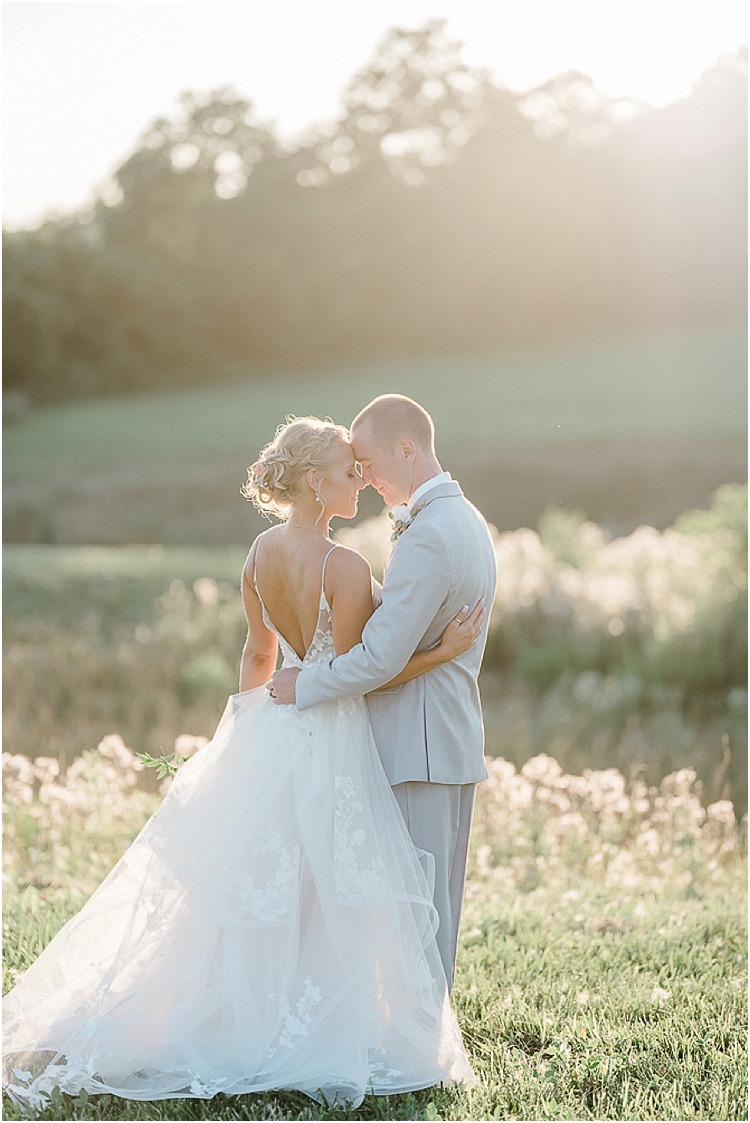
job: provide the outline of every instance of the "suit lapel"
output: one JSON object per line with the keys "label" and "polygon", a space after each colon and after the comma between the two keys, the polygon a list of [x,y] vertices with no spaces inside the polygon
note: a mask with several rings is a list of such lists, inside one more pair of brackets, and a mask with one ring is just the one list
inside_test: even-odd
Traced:
{"label": "suit lapel", "polygon": [[[435,486],[421,497],[414,506],[416,512],[414,519],[418,518],[422,509],[437,499],[461,497],[463,493],[458,483],[454,479]],[[392,550],[383,572],[383,579],[385,579],[394,551],[403,538],[404,534],[408,532],[409,526],[393,544]]]}
{"label": "suit lapel", "polygon": [[451,497],[461,497],[463,493],[458,483],[454,480],[450,480],[436,486],[425,493],[417,502],[415,506],[419,511],[436,499]]}

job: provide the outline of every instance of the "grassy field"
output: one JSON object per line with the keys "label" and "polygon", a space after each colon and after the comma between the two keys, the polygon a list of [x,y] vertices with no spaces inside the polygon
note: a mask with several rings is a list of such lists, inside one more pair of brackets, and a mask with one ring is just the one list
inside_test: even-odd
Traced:
{"label": "grassy field", "polygon": [[[545,522],[540,535],[521,530],[496,539],[501,579],[483,689],[491,776],[478,799],[455,1003],[480,1084],[466,1093],[432,1089],[393,1100],[369,1097],[358,1111],[321,1109],[295,1094],[141,1104],[101,1097],[58,1100],[44,1119],[745,1119],[746,1115],[746,836],[744,755],[748,699],[733,652],[742,652],[740,600],[746,591],[744,501],[730,489],[712,511],[690,516],[682,532],[648,530],[609,543],[596,526],[568,516]],[[178,735],[190,735],[192,748],[211,733],[235,678],[244,625],[237,588],[243,548],[10,546],[5,557],[4,962],[6,988],[89,895],[158,803],[156,775],[139,769],[133,752],[171,753]],[[381,536],[377,521],[359,528],[357,543],[377,558]],[[21,1118],[9,1103],[4,1118]]]}
{"label": "grassy field", "polygon": [[[299,1094],[284,1093],[200,1101],[128,1102],[109,1097],[59,1097],[40,1117],[47,1119],[301,1119],[459,1119],[746,1120],[746,838],[726,802],[704,810],[697,796],[694,773],[684,769],[650,788],[611,769],[571,777],[549,756],[534,757],[519,771],[503,760],[492,763],[490,781],[480,788],[453,1000],[479,1082],[471,1091],[429,1090],[395,1098],[367,1097],[359,1110],[318,1107]],[[78,768],[58,776],[52,761],[4,758],[6,817],[4,920],[4,990],[87,897],[156,804],[157,797],[139,790],[132,753],[111,737]],[[22,1118],[14,1104],[6,1103],[5,1119]],[[75,842],[85,833],[86,852]]]}
{"label": "grassy field", "polygon": [[[6,426],[4,456],[6,541],[77,543],[243,543],[253,538],[262,524],[238,495],[246,467],[288,413],[330,415],[346,424],[373,395],[394,390],[412,395],[429,407],[438,427],[440,456],[499,529],[531,525],[548,506],[577,507],[619,533],[643,522],[663,527],[687,507],[704,505],[720,483],[745,481],[746,345],[742,328],[695,328],[643,336],[598,339],[576,344],[505,354],[405,360],[312,373],[290,373],[213,389],[83,402],[31,411]],[[376,514],[380,500],[364,493],[362,516]]]}
{"label": "grassy field", "polygon": [[[502,576],[482,686],[492,775],[478,803],[454,1000],[480,1084],[468,1093],[431,1089],[395,1100],[369,1097],[358,1111],[321,1109],[295,1094],[140,1104],[100,1097],[59,1100],[44,1114],[47,1119],[746,1119],[746,727],[746,524],[738,492],[729,493],[723,514],[687,531],[655,532],[689,507],[708,507],[717,485],[745,479],[745,336],[739,331],[697,330],[502,357],[406,362],[176,395],[83,403],[25,414],[6,429],[6,538],[5,562],[4,989],[93,890],[158,802],[155,776],[137,770],[132,752],[171,752],[178,735],[209,736],[234,685],[244,630],[237,586],[247,545],[261,528],[238,496],[246,465],[288,411],[315,412],[346,421],[375,393],[396,389],[420,398],[437,418],[443,459],[503,534],[495,540]],[[356,543],[377,562],[383,530],[375,520],[356,529]],[[601,526],[558,508],[580,507]],[[609,542],[601,527],[628,536]],[[10,1103],[4,1118],[21,1118]],[[364,517],[380,508],[365,501]]]}

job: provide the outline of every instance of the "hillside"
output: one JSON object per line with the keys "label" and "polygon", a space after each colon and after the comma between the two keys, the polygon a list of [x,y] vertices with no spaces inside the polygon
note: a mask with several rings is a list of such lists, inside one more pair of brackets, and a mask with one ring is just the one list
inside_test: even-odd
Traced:
{"label": "hillside", "polygon": [[[435,416],[441,460],[461,481],[465,490],[500,530],[532,524],[549,505],[579,508],[613,532],[626,532],[642,521],[665,527],[682,509],[707,505],[717,485],[746,480],[746,343],[743,329],[705,328],[623,337],[603,337],[585,343],[452,358],[381,363],[264,377],[232,386],[74,403],[29,411],[5,429],[5,541],[115,544],[129,542],[210,543],[248,541],[264,524],[238,493],[248,464],[288,413],[330,415],[346,424],[371,396],[394,390],[419,399]],[[364,492],[361,518],[378,512],[380,498]]]}

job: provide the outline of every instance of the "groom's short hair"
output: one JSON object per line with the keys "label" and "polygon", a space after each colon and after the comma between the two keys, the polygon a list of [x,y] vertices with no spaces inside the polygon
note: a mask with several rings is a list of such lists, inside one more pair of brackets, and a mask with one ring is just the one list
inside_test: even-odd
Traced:
{"label": "groom's short hair", "polygon": [[411,438],[423,453],[435,455],[434,437],[435,433],[433,421],[429,413],[414,400],[399,394],[385,394],[375,399],[362,409],[354,419],[350,427],[350,432],[366,421],[370,427],[370,431],[375,442],[388,452],[392,452],[400,438]]}

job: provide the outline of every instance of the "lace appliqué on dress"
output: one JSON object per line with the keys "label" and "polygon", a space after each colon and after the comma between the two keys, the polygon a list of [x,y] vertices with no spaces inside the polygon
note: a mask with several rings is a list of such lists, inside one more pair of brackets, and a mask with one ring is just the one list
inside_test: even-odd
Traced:
{"label": "lace appliqu\u00e9 on dress", "polygon": [[191,1083],[189,1089],[191,1095],[197,1098],[203,1098],[208,1099],[212,1098],[225,1087],[228,1082],[226,1078],[209,1081],[202,1080],[197,1076]]}
{"label": "lace appliqu\u00e9 on dress", "polygon": [[290,926],[295,922],[298,897],[301,853],[299,845],[295,844],[291,849],[284,847],[281,833],[273,826],[265,832],[263,845],[252,851],[252,856],[274,855],[276,860],[275,869],[261,886],[256,886],[253,874],[241,874],[227,882],[227,898],[236,900],[236,907],[228,913],[228,920],[240,924],[251,924],[262,927]]}
{"label": "lace appliqu\u00e9 on dress", "polygon": [[334,840],[334,875],[339,902],[351,905],[360,905],[366,901],[383,899],[386,887],[383,862],[378,856],[372,855],[366,865],[360,866],[357,851],[365,842],[367,836],[364,830],[356,826],[357,817],[361,817],[363,809],[357,797],[351,776],[335,776]]}
{"label": "lace appliqu\u00e9 on dress", "polygon": [[282,1048],[290,1048],[294,1045],[297,1038],[308,1035],[309,1027],[313,1017],[311,1011],[322,999],[321,989],[313,984],[312,980],[309,976],[304,979],[304,987],[302,995],[296,1003],[294,1013],[287,998],[281,997],[279,1010],[280,1014],[280,1025],[278,1041],[268,1049],[267,1055],[270,1059]]}

